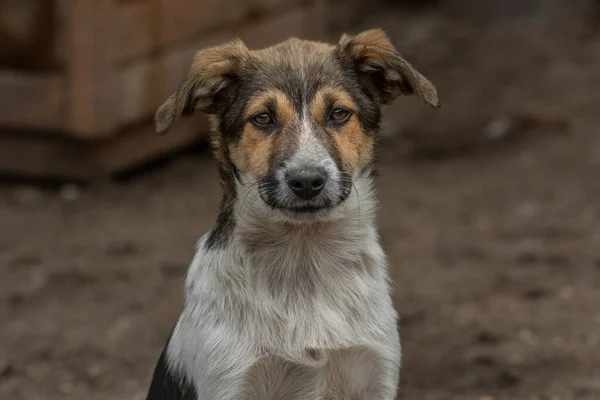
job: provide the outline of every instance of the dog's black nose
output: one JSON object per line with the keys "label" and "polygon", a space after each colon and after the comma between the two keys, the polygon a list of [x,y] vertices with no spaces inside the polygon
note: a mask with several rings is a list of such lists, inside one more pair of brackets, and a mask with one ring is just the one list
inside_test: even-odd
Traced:
{"label": "dog's black nose", "polygon": [[296,195],[302,199],[309,200],[318,195],[322,190],[324,188],[327,177],[325,170],[321,168],[307,168],[305,167],[288,171],[286,177],[287,184]]}

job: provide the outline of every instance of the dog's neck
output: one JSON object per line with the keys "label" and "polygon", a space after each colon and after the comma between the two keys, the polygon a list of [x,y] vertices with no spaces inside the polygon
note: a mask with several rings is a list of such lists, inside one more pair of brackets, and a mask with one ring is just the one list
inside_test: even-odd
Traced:
{"label": "dog's neck", "polygon": [[262,303],[266,302],[285,307],[311,307],[314,298],[329,298],[334,303],[349,289],[348,297],[354,295],[353,282],[367,279],[384,280],[382,266],[385,262],[378,240],[375,224],[375,200],[372,188],[373,177],[365,176],[355,180],[352,194],[327,220],[311,222],[292,222],[273,218],[273,211],[258,199],[241,199],[235,206],[235,225],[227,245],[218,251],[229,261],[219,263],[220,276],[245,276],[244,280],[251,284],[256,298],[260,298]]}

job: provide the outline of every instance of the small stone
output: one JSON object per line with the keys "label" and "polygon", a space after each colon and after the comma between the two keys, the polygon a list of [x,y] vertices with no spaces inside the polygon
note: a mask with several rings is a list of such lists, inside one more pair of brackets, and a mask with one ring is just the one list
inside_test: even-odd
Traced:
{"label": "small stone", "polygon": [[184,276],[186,271],[187,265],[173,262],[166,262],[161,265],[160,270],[163,276],[168,277],[180,277]]}
{"label": "small stone", "polygon": [[527,218],[531,218],[537,215],[539,211],[538,207],[535,203],[531,202],[523,202],[516,208],[515,212],[517,216],[524,219]]}
{"label": "small stone", "polygon": [[26,299],[25,295],[21,293],[13,293],[8,296],[7,303],[10,309],[17,309],[23,305],[25,303]]}
{"label": "small stone", "polygon": [[97,378],[102,375],[103,371],[104,371],[103,367],[99,364],[94,364],[90,366],[87,371],[89,376],[93,378]]}
{"label": "small stone", "polygon": [[564,267],[569,265],[569,261],[568,257],[562,254],[552,254],[548,256],[547,261],[548,264],[555,267]]}
{"label": "small stone", "polygon": [[523,342],[524,342],[528,344],[536,344],[538,340],[537,339],[536,335],[534,333],[527,329],[523,329],[518,332],[519,339]]}
{"label": "small stone", "polygon": [[72,394],[75,388],[73,382],[67,381],[59,383],[59,387],[60,391],[64,394]]}
{"label": "small stone", "polygon": [[516,353],[509,355],[508,359],[510,364],[513,365],[520,365],[523,363],[524,359],[522,355],[517,353]]}
{"label": "small stone", "polygon": [[122,316],[110,327],[107,333],[108,338],[112,342],[116,342],[120,340],[127,332],[129,332],[133,324],[132,320],[127,316]]}
{"label": "small stone", "polygon": [[458,249],[459,254],[463,257],[467,259],[476,260],[481,260],[485,259],[485,253],[482,249],[472,246],[463,246]]}
{"label": "small stone", "polygon": [[134,254],[138,252],[138,247],[136,243],[131,241],[122,241],[118,242],[114,242],[109,244],[107,250],[106,249],[107,254],[114,256],[123,256],[130,255]]}
{"label": "small stone", "polygon": [[49,369],[47,364],[45,363],[38,362],[38,363],[31,364],[25,367],[25,372],[26,376],[27,376],[34,379],[38,379],[45,374],[48,370]]}
{"label": "small stone", "polygon": [[30,277],[28,287],[28,293],[30,294],[38,292],[46,286],[48,282],[48,275],[45,271],[39,270],[33,273]]}
{"label": "small stone", "polygon": [[513,126],[513,122],[510,118],[506,117],[496,117],[487,124],[484,129],[484,134],[488,139],[493,140],[501,140],[509,136],[511,132]]}
{"label": "small stone", "polygon": [[539,288],[531,288],[526,290],[525,290],[522,295],[524,299],[532,301],[538,300],[542,298],[547,296],[548,294],[546,290]]}
{"label": "small stone", "polygon": [[478,231],[482,232],[486,232],[490,231],[493,227],[493,221],[489,216],[485,215],[479,215],[475,221],[475,227]]}
{"label": "small stone", "polygon": [[552,345],[556,348],[564,349],[567,345],[567,341],[562,337],[556,337],[552,338]]}
{"label": "small stone", "polygon": [[496,344],[500,342],[500,338],[496,335],[490,332],[484,331],[478,333],[475,337],[474,341],[477,343],[481,344],[492,345]]}
{"label": "small stone", "polygon": [[35,254],[21,254],[9,261],[9,265],[16,267],[27,267],[36,266],[41,264],[42,260],[40,256]]}
{"label": "small stone", "polygon": [[135,393],[132,400],[144,400],[147,398],[147,394],[145,391],[141,391],[136,393]]}
{"label": "small stone", "polygon": [[498,374],[497,378],[497,382],[500,387],[504,388],[513,387],[519,385],[521,381],[521,378],[514,373],[510,371],[503,371]]}
{"label": "small stone", "polygon": [[14,372],[12,364],[7,360],[0,359],[0,379],[3,378],[10,376]]}
{"label": "small stone", "polygon": [[520,254],[519,254],[517,258],[517,262],[520,264],[525,265],[529,265],[537,263],[540,259],[539,255],[532,252],[524,252]]}
{"label": "small stone", "polygon": [[42,192],[36,188],[27,186],[16,189],[15,194],[15,198],[18,203],[29,205],[35,204],[39,202],[42,197]]}
{"label": "small stone", "polygon": [[80,196],[80,190],[78,186],[73,184],[66,184],[61,187],[60,192],[60,196],[63,200],[71,202],[77,200]]}
{"label": "small stone", "polygon": [[559,292],[559,297],[564,300],[568,300],[572,298],[573,296],[574,289],[572,287],[568,286],[561,288],[561,290]]}
{"label": "small stone", "polygon": [[486,366],[490,367],[498,364],[497,360],[493,357],[494,356],[484,354],[481,354],[474,356],[472,360],[474,363],[482,366]]}

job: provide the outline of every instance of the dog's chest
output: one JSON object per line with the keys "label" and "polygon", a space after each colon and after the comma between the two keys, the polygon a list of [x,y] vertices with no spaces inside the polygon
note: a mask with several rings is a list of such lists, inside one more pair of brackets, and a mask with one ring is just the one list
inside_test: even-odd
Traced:
{"label": "dog's chest", "polygon": [[[316,386],[322,384],[329,371],[336,371],[336,365],[357,365],[357,361],[339,362],[332,355],[351,349],[362,348],[367,350],[387,345],[395,325],[395,317],[388,291],[383,253],[373,232],[372,240],[364,240],[360,246],[356,240],[325,241],[321,236],[289,241],[263,242],[253,248],[239,244],[231,248],[198,252],[187,279],[186,308],[175,332],[170,354],[206,393],[219,393],[214,376],[228,375],[233,387],[248,387],[248,379],[258,382],[274,380],[274,388],[285,382],[299,382],[297,374],[310,376]],[[251,397],[247,398],[282,398],[282,397]],[[310,395],[297,398],[312,399]]]}
{"label": "dog's chest", "polygon": [[361,343],[378,330],[377,315],[387,298],[387,286],[384,278],[385,264],[379,244],[375,241],[351,239],[334,239],[316,236],[312,237],[280,239],[277,246],[262,245],[244,258],[244,272],[245,276],[248,312],[255,314],[253,319],[257,324],[256,329],[265,344],[279,349],[304,348],[339,348]]}
{"label": "dog's chest", "polygon": [[[245,332],[252,331],[251,343],[260,351],[259,357],[244,371],[243,386],[248,389],[247,399],[323,399],[326,392],[335,393],[341,399],[346,388],[356,387],[358,391],[368,387],[370,381],[376,382],[374,374],[381,366],[372,348],[388,343],[390,326],[395,325],[395,315],[388,301],[387,288],[381,274],[385,267],[378,245],[357,247],[342,243],[324,248],[309,242],[290,248],[273,248],[268,251],[257,252],[245,259],[244,266],[248,297],[243,301],[249,306],[244,312],[245,321],[252,321],[252,329],[248,324]],[[346,381],[350,375],[356,377],[353,382]]]}

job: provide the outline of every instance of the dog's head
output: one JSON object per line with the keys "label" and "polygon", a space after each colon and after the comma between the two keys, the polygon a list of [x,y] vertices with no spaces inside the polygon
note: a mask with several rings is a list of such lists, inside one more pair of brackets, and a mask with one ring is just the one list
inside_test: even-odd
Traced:
{"label": "dog's head", "polygon": [[401,94],[416,94],[431,107],[439,107],[437,91],[431,83],[400,56],[385,34],[379,30],[369,30],[354,36],[344,35],[337,45],[291,39],[269,48],[250,52],[240,40],[199,51],[196,55],[189,74],[179,90],[160,107],[156,115],[157,132],[166,133],[180,117],[197,109],[214,116],[216,125],[214,141],[217,158],[221,164],[221,172],[229,198],[234,200],[240,186],[255,190],[263,205],[292,220],[312,220],[322,218],[346,201],[356,180],[370,174],[382,105],[389,103]]}

